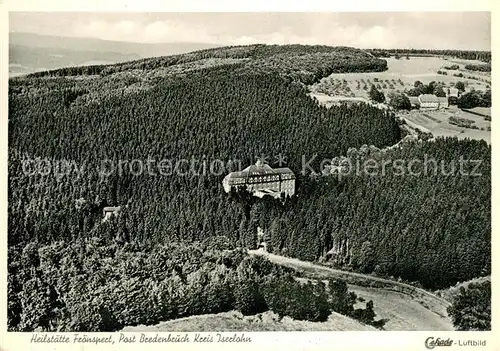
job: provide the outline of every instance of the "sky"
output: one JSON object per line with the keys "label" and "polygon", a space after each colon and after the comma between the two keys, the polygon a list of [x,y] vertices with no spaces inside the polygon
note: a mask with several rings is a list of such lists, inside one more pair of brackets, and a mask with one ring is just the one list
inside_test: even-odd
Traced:
{"label": "sky", "polygon": [[86,37],[110,40],[138,42],[194,42],[227,45],[240,45],[256,43],[277,44],[317,44],[350,46],[360,48],[407,48],[491,50],[491,14],[487,12],[348,12],[294,13],[152,13],[26,12],[11,12],[9,18],[10,31],[74,37]]}

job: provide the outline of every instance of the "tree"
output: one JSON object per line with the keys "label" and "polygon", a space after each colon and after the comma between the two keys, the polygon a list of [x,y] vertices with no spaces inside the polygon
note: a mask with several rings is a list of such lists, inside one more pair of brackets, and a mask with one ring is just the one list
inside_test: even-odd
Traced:
{"label": "tree", "polygon": [[453,321],[454,326],[457,330],[464,331],[484,331],[491,330],[491,283],[489,280],[481,283],[471,283],[466,287],[468,288],[460,287],[460,294],[455,298],[453,303],[447,310]]}
{"label": "tree", "polygon": [[456,81],[455,88],[457,88],[459,91],[464,92],[465,90],[465,85],[462,81],[458,81],[457,83]]}
{"label": "tree", "polygon": [[[372,299],[365,304],[365,308],[364,309],[360,308],[355,309],[353,313],[353,317],[363,323],[368,324],[373,321],[373,304]],[[372,318],[369,317],[372,316]]]}
{"label": "tree", "polygon": [[485,107],[491,107],[491,91],[492,90],[488,89],[482,94],[482,102],[481,100],[480,106]]}
{"label": "tree", "polygon": [[473,108],[481,105],[483,99],[480,93],[476,91],[471,91],[469,92],[464,94],[460,96],[457,102],[457,106],[460,108]]}
{"label": "tree", "polygon": [[434,95],[436,95],[438,97],[446,97],[446,93],[441,85],[439,85],[435,87],[434,91]]}
{"label": "tree", "polygon": [[372,300],[370,300],[366,303],[366,307],[364,315],[365,323],[370,324],[373,322],[376,315],[374,311],[374,305]]}
{"label": "tree", "polygon": [[394,94],[390,100],[389,104],[394,108],[400,110],[410,110],[411,108],[411,103],[408,97],[404,94],[399,93],[401,94]]}
{"label": "tree", "polygon": [[412,88],[408,90],[407,93],[408,96],[416,97],[420,95],[421,95],[421,93],[420,89],[416,88]]}
{"label": "tree", "polygon": [[238,232],[240,242],[242,246],[251,249],[255,249],[257,245],[257,237],[256,230],[253,229],[251,225],[249,225],[249,221],[245,218],[243,218],[240,223],[240,224]]}
{"label": "tree", "polygon": [[315,298],[316,309],[315,314],[312,319],[316,321],[326,321],[331,313],[330,306],[328,300],[328,295],[326,291],[326,285],[321,281],[317,281],[313,288],[313,294]]}
{"label": "tree", "polygon": [[267,306],[259,290],[259,286],[257,282],[251,277],[247,277],[239,281],[238,286],[235,290],[235,308],[240,311],[244,315],[251,315],[262,312],[267,310]]}
{"label": "tree", "polygon": [[370,88],[369,95],[370,99],[376,102],[381,103],[385,102],[385,95],[374,86],[376,85],[371,85],[371,90]]}
{"label": "tree", "polygon": [[421,89],[422,94],[434,94],[435,89],[436,85],[436,83],[434,80],[427,85],[423,85],[420,87]]}
{"label": "tree", "polygon": [[348,316],[352,315],[356,301],[357,296],[354,293],[354,296],[350,294],[348,290],[347,283],[344,281],[330,279],[328,283],[329,293],[329,300],[332,311]]}
{"label": "tree", "polygon": [[358,263],[360,271],[364,272],[365,273],[370,273],[373,271],[374,267],[374,253],[372,245],[373,244],[369,241],[364,241],[362,244],[361,249],[359,254]]}

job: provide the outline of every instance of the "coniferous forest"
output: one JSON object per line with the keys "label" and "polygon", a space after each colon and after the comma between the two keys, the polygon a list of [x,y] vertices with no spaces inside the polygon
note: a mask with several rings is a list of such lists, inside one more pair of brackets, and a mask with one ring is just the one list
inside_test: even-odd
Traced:
{"label": "coniferous forest", "polygon": [[[184,55],[143,60],[109,66],[67,68],[9,80],[9,191],[8,196],[9,330],[116,330],[126,325],[149,324],[178,317],[237,309],[247,314],[270,310],[299,319],[324,320],[338,303],[322,284],[300,285],[283,269],[249,256],[241,248],[257,248],[257,227],[265,229],[269,251],[310,261],[327,260],[330,251],[348,240],[350,251],[341,250],[332,263],[350,270],[419,282],[424,288],[437,289],[490,273],[491,149],[485,142],[447,138],[382,150],[399,142],[404,135],[394,113],[365,104],[324,107],[309,97],[306,85],[333,72],[384,70],[385,61],[349,47],[257,46],[212,49]],[[264,156],[273,168],[278,156],[297,174],[296,195],[284,201],[252,198],[223,192],[221,181],[237,165],[245,167]],[[320,162],[344,155],[354,162],[371,157],[378,160],[399,160],[403,165],[428,156],[447,164],[446,171],[418,176],[398,173],[390,168],[382,174],[321,175]],[[481,161],[475,176],[464,176],[458,169],[459,158]],[[287,291],[311,299],[309,311],[279,298]],[[161,172],[157,166],[162,159],[181,166],[182,172]],[[119,215],[103,222],[103,207],[122,206]],[[125,160],[130,164],[119,171],[117,165]],[[154,161],[151,170],[144,165],[148,159]]]}

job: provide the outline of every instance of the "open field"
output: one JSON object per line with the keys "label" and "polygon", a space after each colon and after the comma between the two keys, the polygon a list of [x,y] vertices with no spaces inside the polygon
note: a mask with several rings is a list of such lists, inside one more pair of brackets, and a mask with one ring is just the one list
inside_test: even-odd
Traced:
{"label": "open field", "polygon": [[[377,315],[376,319],[384,318],[388,320],[384,327],[385,330],[394,331],[421,331],[428,330],[430,331],[453,330],[453,327],[448,318],[444,318],[429,309],[425,305],[426,302],[402,293],[381,289],[361,287],[353,285],[349,285],[349,290],[355,292],[358,297],[362,297],[366,301],[372,300],[374,303],[374,310]],[[365,303],[358,302],[357,308],[363,308]]]}
{"label": "open field", "polygon": [[[464,71],[464,63],[459,64],[460,68],[457,70],[448,70],[446,75],[437,74],[438,70],[445,71],[444,67],[453,65],[458,63],[449,60],[437,57],[412,57],[408,60],[404,59],[386,58],[389,70],[382,72],[356,73],[335,73],[323,79],[318,83],[310,87],[313,93],[321,92],[333,96],[362,97],[367,98],[371,85],[375,85],[380,90],[386,94],[391,91],[396,92],[403,92],[404,90],[413,88],[416,79],[427,85],[430,81],[442,82],[447,88],[458,81],[464,82],[467,92],[473,88],[477,90],[485,90],[489,84],[485,82],[467,78],[467,76],[473,76],[482,79],[492,80],[489,73]],[[457,77],[452,75],[461,73],[466,77]]]}
{"label": "open field", "polygon": [[377,318],[389,318],[384,328],[386,330],[453,330],[453,326],[447,315],[446,309],[450,303],[427,291],[406,284],[362,274],[338,270],[295,259],[272,254],[261,251],[248,251],[252,254],[263,255],[274,263],[295,269],[300,276],[323,279],[332,278],[345,280],[349,285],[349,289],[367,301],[372,299]]}
{"label": "open field", "polygon": [[450,62],[455,63],[461,65],[476,64],[474,65],[483,64],[485,63],[479,60],[472,60],[457,58],[447,58],[446,60]]}
{"label": "open field", "polygon": [[491,108],[489,107],[476,107],[474,108],[465,110],[467,111],[467,112],[481,116],[485,117],[489,117],[491,120]]}
{"label": "open field", "polygon": [[221,332],[234,331],[371,331],[376,331],[374,327],[362,324],[353,319],[347,317],[337,313],[332,313],[327,321],[323,322],[318,322],[300,321],[285,317],[279,320],[279,316],[269,311],[251,316],[243,316],[241,312],[233,311],[223,313],[194,316],[163,322],[153,326],[143,326],[127,327],[122,330],[125,332],[165,332],[169,331],[182,332],[213,332],[217,331]]}
{"label": "open field", "polygon": [[[435,136],[454,136],[461,138],[482,139],[489,143],[491,142],[491,132],[487,129],[491,127],[491,122],[486,120],[481,116],[461,110],[455,107],[451,107],[447,110],[430,111],[414,110],[406,113],[401,111],[400,115],[410,126],[418,128],[425,132],[430,132]],[[449,123],[449,118],[453,116],[473,121],[475,126],[479,129],[474,129],[462,127]],[[486,111],[482,111],[482,113],[487,113]]]}
{"label": "open field", "polygon": [[[491,80],[491,75],[487,72],[471,72],[464,69],[466,64],[479,64],[479,61],[467,60],[446,59],[438,57],[412,57],[408,60],[404,59],[387,58],[388,70],[384,72],[333,74],[310,87],[310,96],[317,99],[320,104],[329,107],[342,101],[361,102],[369,102],[368,92],[373,84],[386,95],[390,92],[403,92],[414,87],[414,82],[418,80],[425,84],[435,81],[440,82],[446,87],[450,87],[459,81],[464,82],[467,92],[472,89],[485,90],[489,87],[488,83],[465,77],[472,76]],[[401,112],[401,117],[412,127],[431,133],[435,136],[454,136],[462,138],[482,139],[490,143],[491,137],[491,122],[486,120],[484,116],[491,116],[491,108],[477,108],[467,112],[452,106],[448,110],[432,111],[414,110],[408,113]],[[469,128],[449,123],[449,117],[461,118],[472,121],[472,125],[478,128]],[[447,70],[443,68],[459,64],[458,70]],[[447,76],[438,74],[439,70],[448,72]],[[452,75],[460,73],[465,74],[463,78]]]}

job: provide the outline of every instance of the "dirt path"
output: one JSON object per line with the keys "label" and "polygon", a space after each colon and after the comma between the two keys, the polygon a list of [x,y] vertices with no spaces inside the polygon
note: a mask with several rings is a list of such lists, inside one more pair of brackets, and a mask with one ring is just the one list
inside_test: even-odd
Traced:
{"label": "dirt path", "polygon": [[338,270],[295,259],[272,254],[256,250],[249,250],[249,254],[264,256],[274,263],[292,268],[303,275],[322,279],[331,278],[342,279],[347,281],[351,290],[367,301],[373,299],[375,312],[379,318],[386,318],[390,320],[385,325],[385,330],[428,330],[441,331],[454,330],[451,321],[447,316],[446,309],[450,304],[446,301],[427,291],[410,285],[368,275]]}

